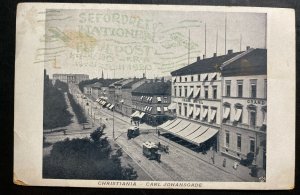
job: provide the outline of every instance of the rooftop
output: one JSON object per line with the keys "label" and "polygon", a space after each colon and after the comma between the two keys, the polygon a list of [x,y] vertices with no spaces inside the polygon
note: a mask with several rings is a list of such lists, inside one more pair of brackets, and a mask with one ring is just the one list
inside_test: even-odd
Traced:
{"label": "rooftop", "polygon": [[197,61],[191,64],[179,69],[172,72],[171,73],[172,76],[178,76],[195,74],[206,73],[216,72],[220,71],[218,69],[223,63],[232,58],[242,53],[243,52],[235,52],[237,53],[232,53],[225,55],[208,58],[207,58],[200,60]]}
{"label": "rooftop", "polygon": [[128,88],[126,89],[133,87],[131,86],[138,82],[144,79],[145,78],[134,78],[132,81],[122,86],[122,88]]}
{"label": "rooftop", "polygon": [[169,81],[165,82],[161,81],[147,81],[132,91],[132,94],[137,95],[143,94],[144,95],[170,95],[171,93],[171,82]]}
{"label": "rooftop", "polygon": [[267,50],[265,49],[253,49],[244,55],[230,62],[224,64],[222,68],[222,76],[237,76],[256,75],[262,75],[267,74]]}

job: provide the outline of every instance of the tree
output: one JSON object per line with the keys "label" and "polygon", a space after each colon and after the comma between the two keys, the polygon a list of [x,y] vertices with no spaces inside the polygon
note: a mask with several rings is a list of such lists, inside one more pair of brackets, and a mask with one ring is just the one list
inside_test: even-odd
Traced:
{"label": "tree", "polygon": [[43,162],[43,178],[68,179],[84,179],[107,180],[130,180],[138,178],[135,170],[131,167],[122,167],[120,158],[122,154],[121,150],[113,150],[106,137],[104,137],[103,129],[98,128],[88,137],[81,139],[77,138],[71,140],[67,138],[63,141],[58,142],[53,145],[50,155],[44,157]]}

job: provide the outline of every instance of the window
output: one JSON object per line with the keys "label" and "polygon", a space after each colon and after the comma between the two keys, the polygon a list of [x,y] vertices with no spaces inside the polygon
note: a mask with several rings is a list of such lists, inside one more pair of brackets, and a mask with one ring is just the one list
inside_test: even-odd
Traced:
{"label": "window", "polygon": [[192,74],[191,79],[192,83],[194,80],[194,76]]}
{"label": "window", "polygon": [[213,99],[217,99],[217,86],[213,86]]}
{"label": "window", "polygon": [[264,97],[267,98],[267,79],[265,79],[264,82]]}
{"label": "window", "polygon": [[256,98],[257,94],[256,95],[257,91],[257,80],[250,80],[250,97],[252,98]]}
{"label": "window", "polygon": [[184,96],[187,97],[188,95],[187,86],[185,86],[184,89]]}
{"label": "window", "polygon": [[225,146],[228,147],[229,147],[230,141],[230,133],[227,131],[226,130],[225,137]]}
{"label": "window", "polygon": [[208,86],[205,86],[205,99],[208,99]]}
{"label": "window", "polygon": [[194,86],[190,86],[190,89],[189,98],[193,98],[194,92]]}
{"label": "window", "polygon": [[237,97],[243,97],[243,80],[238,80],[237,83]]}
{"label": "window", "polygon": [[163,102],[166,103],[168,103],[168,97],[164,97],[164,98]]}
{"label": "window", "polygon": [[226,87],[225,92],[227,97],[230,97],[231,93],[230,95],[231,89],[231,81],[225,81],[226,85]]}
{"label": "window", "polygon": [[185,104],[184,109],[184,116],[187,116],[187,106]]}
{"label": "window", "polygon": [[182,97],[182,87],[179,87],[179,97]]}
{"label": "window", "polygon": [[250,112],[250,116],[249,114],[250,118],[250,122],[249,123],[250,127],[255,127],[256,125],[256,111],[252,110]]}
{"label": "window", "polygon": [[182,77],[180,75],[180,82],[182,82]]}
{"label": "window", "polygon": [[237,134],[237,150],[240,151],[241,151],[241,134]]}
{"label": "window", "polygon": [[175,85],[174,90],[174,95],[176,98],[177,94],[177,87]]}
{"label": "window", "polygon": [[200,81],[200,74],[198,74],[198,81]]}
{"label": "window", "polygon": [[250,152],[254,153],[255,151],[255,139],[254,138],[250,138]]}
{"label": "window", "polygon": [[185,82],[187,82],[187,77],[185,77]]}
{"label": "window", "polygon": [[180,116],[182,113],[182,105],[181,104],[177,105],[179,106],[178,113]]}

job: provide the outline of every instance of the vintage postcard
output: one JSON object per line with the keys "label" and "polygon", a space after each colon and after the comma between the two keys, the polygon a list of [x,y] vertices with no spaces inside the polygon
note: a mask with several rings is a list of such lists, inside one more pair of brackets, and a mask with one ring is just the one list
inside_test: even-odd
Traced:
{"label": "vintage postcard", "polygon": [[119,188],[219,189],[292,189],[294,185],[295,153],[295,15],[292,9],[196,6],[154,5],[23,3],[18,6],[16,28],[14,160],[14,183],[22,185]]}

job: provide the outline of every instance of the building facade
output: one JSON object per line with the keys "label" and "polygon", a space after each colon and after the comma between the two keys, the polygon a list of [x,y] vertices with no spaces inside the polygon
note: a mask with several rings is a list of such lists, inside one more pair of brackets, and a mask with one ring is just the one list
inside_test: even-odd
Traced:
{"label": "building facade", "polygon": [[169,119],[169,116],[165,113],[168,113],[168,107],[171,101],[171,82],[169,81],[165,82],[163,78],[160,80],[156,79],[154,80],[148,80],[144,83],[132,91],[132,102],[133,106],[132,113],[131,117],[138,117],[141,121],[153,126],[159,125]]}
{"label": "building facade", "polygon": [[53,74],[53,80],[55,83],[55,80],[59,80],[66,83],[71,83],[78,84],[82,81],[87,80],[89,79],[89,75],[83,74]]}
{"label": "building facade", "polygon": [[222,130],[220,133],[220,150],[222,154],[226,155],[239,160],[249,158],[249,153],[254,157],[253,164],[256,164],[260,168],[265,168],[266,164],[266,139],[267,105],[267,53],[265,49],[249,49],[244,54],[244,55],[228,63],[223,65],[222,70],[223,79],[222,86],[223,84],[222,105],[223,109],[222,120]]}
{"label": "building facade", "polygon": [[[200,128],[192,133],[195,136],[180,136],[185,140],[194,144],[204,146],[210,145],[212,147],[216,150],[218,150],[218,146],[219,134],[222,122],[221,119],[222,109],[221,105],[222,89],[222,79],[219,67],[226,61],[241,53],[234,53],[230,49],[227,55],[219,56],[214,55],[212,58],[206,58],[202,60],[198,57],[196,62],[177,70],[171,72],[172,78],[172,105],[170,109],[175,109],[175,115],[180,119],[186,121],[186,124],[197,124]],[[201,135],[201,132],[207,134],[207,139],[200,139]]]}

